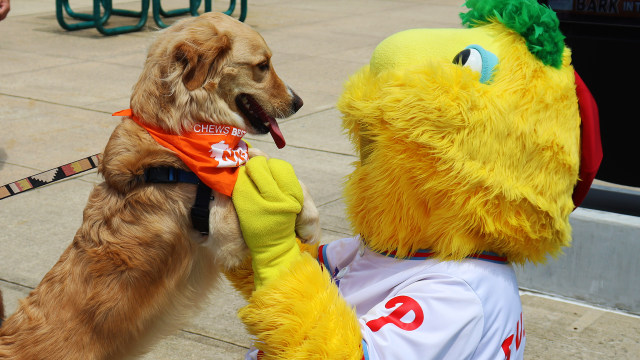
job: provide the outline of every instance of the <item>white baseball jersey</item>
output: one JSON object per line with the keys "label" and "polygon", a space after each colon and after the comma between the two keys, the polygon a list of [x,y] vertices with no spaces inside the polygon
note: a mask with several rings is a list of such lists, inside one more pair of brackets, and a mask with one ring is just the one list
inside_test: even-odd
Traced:
{"label": "white baseball jersey", "polygon": [[[389,255],[377,253],[365,246],[358,237],[337,240],[319,248],[318,260],[333,274],[335,282],[346,301],[355,308],[361,327],[363,339],[364,360],[389,360],[393,359],[412,360],[444,359],[459,360],[467,359],[498,360],[523,359],[525,339],[520,298],[514,271],[506,259],[494,254],[484,253],[459,261],[444,261],[433,259],[428,251],[418,252],[410,259],[398,259]],[[246,359],[255,359],[258,351],[251,351]]]}

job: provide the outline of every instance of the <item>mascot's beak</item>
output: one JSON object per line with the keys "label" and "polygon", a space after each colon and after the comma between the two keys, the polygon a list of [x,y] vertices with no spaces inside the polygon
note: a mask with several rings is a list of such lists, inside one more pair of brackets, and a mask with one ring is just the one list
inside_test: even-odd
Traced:
{"label": "mascot's beak", "polygon": [[479,28],[469,29],[413,29],[400,32],[388,37],[379,44],[374,51],[370,61],[370,69],[374,74],[378,74],[386,70],[403,68],[421,64],[427,61],[434,61],[446,63],[451,63],[455,56],[469,45],[477,44],[490,51],[496,53],[495,39],[487,33],[487,29]]}
{"label": "mascot's beak", "polygon": [[[387,70],[399,70],[421,64],[427,61],[435,61],[450,64],[459,52],[470,45],[476,44],[495,52],[494,38],[488,34],[485,29],[479,28],[470,29],[413,29],[400,32],[388,37],[379,44],[374,51],[370,61],[370,67],[371,75],[375,76]],[[365,124],[361,124],[359,143],[361,164],[365,164],[373,149],[374,140],[370,137]]]}

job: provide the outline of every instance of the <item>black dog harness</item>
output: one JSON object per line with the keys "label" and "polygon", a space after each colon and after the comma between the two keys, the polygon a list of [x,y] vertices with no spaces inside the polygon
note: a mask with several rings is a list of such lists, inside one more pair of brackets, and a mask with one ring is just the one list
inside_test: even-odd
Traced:
{"label": "black dog harness", "polygon": [[191,219],[193,227],[203,235],[209,235],[209,204],[213,199],[212,190],[205,184],[192,172],[170,167],[153,167],[145,170],[144,175],[144,181],[147,183],[188,183],[197,185],[196,199],[190,211]]}

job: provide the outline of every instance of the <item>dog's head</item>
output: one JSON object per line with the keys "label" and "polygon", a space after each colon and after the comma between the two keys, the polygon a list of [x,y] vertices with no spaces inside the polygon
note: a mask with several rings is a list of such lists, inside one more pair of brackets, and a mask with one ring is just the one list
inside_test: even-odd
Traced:
{"label": "dog's head", "polygon": [[231,125],[255,134],[271,133],[279,148],[285,144],[275,119],[293,115],[302,105],[302,100],[278,77],[271,63],[271,52],[262,37],[247,25],[221,13],[212,12],[180,21],[160,33],[151,47],[141,75],[133,90],[130,104],[134,114],[146,123],[157,126],[171,133],[179,133],[197,123],[210,123]]}

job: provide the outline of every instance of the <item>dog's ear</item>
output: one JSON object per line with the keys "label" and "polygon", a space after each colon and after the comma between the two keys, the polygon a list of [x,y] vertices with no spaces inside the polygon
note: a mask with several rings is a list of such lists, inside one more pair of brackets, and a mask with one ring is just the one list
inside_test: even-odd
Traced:
{"label": "dog's ear", "polygon": [[231,46],[231,41],[229,36],[224,33],[219,33],[212,25],[209,31],[202,31],[202,28],[197,28],[198,31],[190,31],[186,37],[175,46],[174,51],[174,58],[177,64],[182,67],[182,82],[190,92],[203,86],[210,72],[217,67],[220,60]]}

